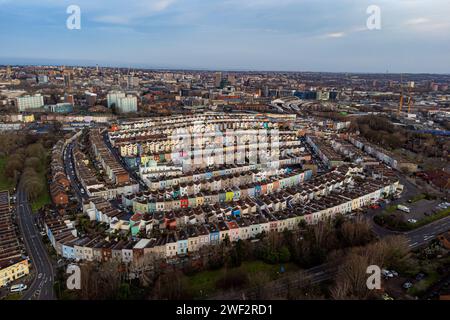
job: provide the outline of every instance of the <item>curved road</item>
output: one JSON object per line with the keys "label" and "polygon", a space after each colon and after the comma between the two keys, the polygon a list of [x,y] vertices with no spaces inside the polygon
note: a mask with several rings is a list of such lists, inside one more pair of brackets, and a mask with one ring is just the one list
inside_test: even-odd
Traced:
{"label": "curved road", "polygon": [[54,300],[55,298],[53,287],[54,279],[54,272],[53,267],[44,244],[43,244],[40,233],[35,224],[35,220],[29,203],[27,197],[27,195],[23,188],[23,180],[21,180],[17,189],[16,200],[17,214],[19,225],[24,241],[27,252],[32,261],[35,275],[32,283],[22,296],[22,300]]}

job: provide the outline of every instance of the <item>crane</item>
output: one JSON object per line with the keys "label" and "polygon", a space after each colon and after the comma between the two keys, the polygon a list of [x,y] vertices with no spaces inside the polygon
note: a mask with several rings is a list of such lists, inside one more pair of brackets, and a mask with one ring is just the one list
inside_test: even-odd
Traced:
{"label": "crane", "polygon": [[411,108],[413,104],[413,99],[411,93],[410,87],[408,87],[408,91],[409,95],[408,100],[408,114],[411,113]]}
{"label": "crane", "polygon": [[400,99],[398,111],[398,116],[399,116],[402,110],[404,101],[403,92],[403,77],[401,74],[400,91],[401,89],[400,94]]}

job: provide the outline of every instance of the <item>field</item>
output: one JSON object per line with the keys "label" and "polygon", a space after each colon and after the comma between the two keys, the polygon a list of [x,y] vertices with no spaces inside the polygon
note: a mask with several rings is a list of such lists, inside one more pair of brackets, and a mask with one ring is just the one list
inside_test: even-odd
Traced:
{"label": "field", "polygon": [[[186,282],[190,292],[194,298],[206,298],[217,291],[217,282],[227,274],[225,273],[231,273],[242,272],[247,275],[251,279],[262,274],[263,274],[270,280],[276,280],[280,275],[280,264],[274,265],[268,264],[257,260],[255,261],[251,261],[243,262],[240,267],[229,269],[222,268],[218,270],[200,272],[190,276],[186,276]],[[294,264],[288,263],[283,265],[286,273],[297,271],[300,269]]]}

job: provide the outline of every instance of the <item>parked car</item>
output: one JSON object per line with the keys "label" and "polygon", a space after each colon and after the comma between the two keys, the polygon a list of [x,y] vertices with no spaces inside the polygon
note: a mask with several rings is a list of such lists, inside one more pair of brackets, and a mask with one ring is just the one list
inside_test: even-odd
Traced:
{"label": "parked car", "polygon": [[414,224],[418,222],[417,221],[416,219],[408,219],[407,221],[410,223]]}
{"label": "parked car", "polygon": [[425,278],[425,274],[423,273],[418,273],[415,278],[418,282],[419,281]]}
{"label": "parked car", "polygon": [[382,271],[382,275],[386,278],[393,278],[394,276],[391,271],[384,269]]}
{"label": "parked car", "polygon": [[405,282],[402,287],[405,289],[408,289],[412,287],[414,285],[410,282]]}
{"label": "parked car", "polygon": [[392,273],[394,277],[397,277],[399,275],[398,272],[397,272],[394,270],[389,271]]}
{"label": "parked car", "polygon": [[383,300],[395,300],[393,298],[386,293],[382,295]]}
{"label": "parked car", "polygon": [[27,289],[27,285],[23,284],[16,284],[18,285],[14,285],[10,288],[10,292],[12,293],[17,292],[21,292]]}

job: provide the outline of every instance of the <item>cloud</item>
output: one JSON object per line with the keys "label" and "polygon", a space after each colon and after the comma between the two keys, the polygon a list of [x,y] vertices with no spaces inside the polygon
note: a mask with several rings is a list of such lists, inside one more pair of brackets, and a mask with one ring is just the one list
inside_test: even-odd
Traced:
{"label": "cloud", "polygon": [[149,17],[162,12],[169,8],[173,4],[177,1],[175,0],[154,0],[142,1],[132,0],[128,1],[128,5],[126,9],[123,8],[123,5],[113,6],[109,6],[111,13],[106,15],[98,15],[93,18],[94,21],[103,23],[120,24],[126,25],[134,23],[138,19]]}
{"label": "cloud", "polygon": [[347,33],[341,32],[336,32],[332,33],[329,33],[325,35],[325,37],[330,38],[341,38],[347,35],[345,34]]}
{"label": "cloud", "polygon": [[426,23],[430,21],[428,18],[420,17],[418,18],[416,18],[408,20],[404,23],[407,25],[417,25]]}

